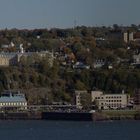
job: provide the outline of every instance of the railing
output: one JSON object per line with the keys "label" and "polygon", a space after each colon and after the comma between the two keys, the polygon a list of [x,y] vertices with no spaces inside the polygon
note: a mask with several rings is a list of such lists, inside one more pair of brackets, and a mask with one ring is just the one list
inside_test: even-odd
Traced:
{"label": "railing", "polygon": [[36,112],[40,111],[44,112],[42,111],[53,112],[87,112],[87,110],[85,110],[79,109],[79,106],[73,105],[30,105],[26,106],[4,106],[0,107],[0,112],[12,112],[10,111],[15,112]]}

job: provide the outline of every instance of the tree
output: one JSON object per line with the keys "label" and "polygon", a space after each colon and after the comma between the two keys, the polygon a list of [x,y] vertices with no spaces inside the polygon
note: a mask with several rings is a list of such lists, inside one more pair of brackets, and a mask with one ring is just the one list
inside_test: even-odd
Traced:
{"label": "tree", "polygon": [[86,88],[85,84],[79,80],[77,80],[75,85],[75,89],[78,90],[85,90]]}
{"label": "tree", "polygon": [[81,95],[81,102],[83,109],[87,109],[86,110],[91,108],[92,103],[91,100],[91,95],[88,93],[81,93],[80,97]]}

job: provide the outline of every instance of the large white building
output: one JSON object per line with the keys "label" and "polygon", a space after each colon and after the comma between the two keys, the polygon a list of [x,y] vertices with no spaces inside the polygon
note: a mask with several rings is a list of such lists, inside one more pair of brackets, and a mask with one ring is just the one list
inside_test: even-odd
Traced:
{"label": "large white building", "polygon": [[10,107],[17,108],[26,109],[27,107],[27,101],[24,94],[20,93],[19,91],[15,92],[8,91],[4,91],[1,95],[0,100],[0,108],[5,107]]}
{"label": "large white building", "polygon": [[92,102],[93,102],[97,105],[98,109],[117,109],[126,108],[128,103],[128,98],[127,94],[103,94],[103,92],[101,91],[93,91],[91,92]]}
{"label": "large white building", "polygon": [[33,59],[36,57],[41,58],[41,59],[45,57],[49,58],[48,59],[48,61],[51,67],[53,65],[54,57],[53,53],[48,51],[34,52],[25,52],[23,48],[24,47],[20,47],[20,52],[10,52],[12,53],[6,52],[0,52],[0,66],[8,67],[8,66],[12,65],[16,65],[20,62],[23,57],[28,61],[27,58],[29,58],[29,57]]}

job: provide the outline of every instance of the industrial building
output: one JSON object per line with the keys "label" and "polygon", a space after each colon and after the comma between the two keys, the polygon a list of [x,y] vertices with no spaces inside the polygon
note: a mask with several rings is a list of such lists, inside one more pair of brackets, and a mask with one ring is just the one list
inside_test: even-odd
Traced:
{"label": "industrial building", "polygon": [[103,92],[101,91],[92,91],[91,94],[92,102],[94,102],[98,108],[99,109],[122,109],[127,107],[128,101],[128,95],[123,93],[124,94],[103,94]]}

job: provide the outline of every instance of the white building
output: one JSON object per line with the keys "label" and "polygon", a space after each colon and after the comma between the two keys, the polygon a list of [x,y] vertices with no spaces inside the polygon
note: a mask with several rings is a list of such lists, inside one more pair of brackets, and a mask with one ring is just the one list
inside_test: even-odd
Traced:
{"label": "white building", "polygon": [[93,91],[91,92],[92,102],[95,102],[96,106],[97,104],[98,109],[117,109],[126,108],[128,103],[128,98],[127,94],[103,94],[103,92],[101,91]]}
{"label": "white building", "polygon": [[124,36],[124,42],[127,43],[133,41],[134,41],[134,33],[132,32],[125,32],[123,36]]}
{"label": "white building", "polygon": [[22,43],[20,46],[20,52],[10,52],[12,53],[2,52],[0,54],[0,66],[3,67],[7,67],[11,65],[16,65],[22,60],[20,59],[24,57],[25,59],[29,57],[32,57],[34,60],[34,56],[36,56],[38,58],[42,59],[46,57],[48,58],[48,62],[50,66],[53,66],[53,63],[55,58],[52,52],[47,51],[35,52],[25,52],[22,46]]}
{"label": "white building", "polygon": [[17,107],[22,109],[26,109],[27,107],[27,100],[25,98],[24,94],[23,94],[18,91],[18,92],[5,91],[1,94],[0,101],[0,108],[5,107],[15,107],[16,108]]}
{"label": "white building", "polygon": [[128,43],[128,33],[126,31],[124,34],[124,42],[127,43]]}
{"label": "white building", "polygon": [[93,64],[93,67],[96,68],[100,68],[104,66],[105,65],[105,61],[101,59],[96,60]]}

